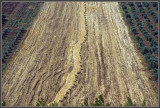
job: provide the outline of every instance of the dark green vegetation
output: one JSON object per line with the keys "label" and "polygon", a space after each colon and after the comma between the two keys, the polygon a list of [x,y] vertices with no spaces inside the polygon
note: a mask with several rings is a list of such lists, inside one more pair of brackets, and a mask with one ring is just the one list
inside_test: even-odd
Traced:
{"label": "dark green vegetation", "polygon": [[4,100],[2,103],[2,106],[6,106],[6,102]]}
{"label": "dark green vegetation", "polygon": [[39,101],[36,103],[36,106],[45,106],[45,103],[43,98],[37,100]]}
{"label": "dark green vegetation", "polygon": [[128,26],[129,26],[130,32],[131,34],[134,38],[136,40],[139,51],[144,55],[145,60],[148,65],[148,69],[151,70],[153,76],[156,81],[158,81],[158,24],[158,2],[127,2],[121,2],[120,5],[122,9],[123,14]]}
{"label": "dark green vegetation", "polygon": [[[110,106],[110,104],[108,102],[106,105],[104,104],[104,100],[102,95],[99,95],[99,96],[95,98],[95,103],[90,105],[92,106]],[[82,106],[89,106],[88,102],[88,98],[86,98],[83,103]]]}
{"label": "dark green vegetation", "polygon": [[3,70],[7,67],[8,63],[22,41],[25,37],[25,32],[26,34],[27,29],[31,24],[34,18],[37,14],[41,4],[40,2],[3,2],[2,5],[2,70]]}
{"label": "dark green vegetation", "polygon": [[[36,104],[36,106],[48,106],[45,102],[43,98],[40,99],[39,98]],[[51,106],[58,106],[58,103],[55,102],[50,105]],[[63,106],[65,106],[64,104]]]}
{"label": "dark green vegetation", "polygon": [[[36,106],[47,106],[47,105],[42,97],[40,100],[39,98],[36,104]],[[50,105],[51,106],[58,106],[58,103],[55,102]],[[64,106],[65,106],[65,105],[64,104]]]}
{"label": "dark green vegetation", "polygon": [[[95,103],[93,104],[90,105],[92,106],[110,106],[110,103],[104,104],[104,100],[102,95],[99,95],[98,98],[95,99]],[[124,105],[120,104],[120,106],[136,106],[136,104],[133,104],[133,103],[130,97],[127,98],[127,103]],[[82,106],[89,106],[88,101],[88,99],[86,98],[83,103]],[[145,103],[145,101],[143,101],[142,106],[143,106],[147,105]]]}
{"label": "dark green vegetation", "polygon": [[[88,100],[88,98],[85,99],[82,105],[82,106],[110,106],[110,103],[104,104],[104,102],[103,95],[99,95],[96,99],[95,97],[95,103],[90,105],[89,105]],[[39,98],[36,104],[36,106],[48,106],[44,100],[42,97],[40,100]],[[136,104],[133,104],[133,103],[130,97],[127,98],[127,103],[124,105],[120,104],[119,106],[136,106]],[[55,102],[50,105],[51,106],[58,106],[58,103]],[[142,104],[142,106],[146,106],[146,104],[145,99]],[[3,101],[2,104],[2,106],[5,106],[6,104],[7,103]],[[63,106],[68,106],[64,104],[63,104]]]}

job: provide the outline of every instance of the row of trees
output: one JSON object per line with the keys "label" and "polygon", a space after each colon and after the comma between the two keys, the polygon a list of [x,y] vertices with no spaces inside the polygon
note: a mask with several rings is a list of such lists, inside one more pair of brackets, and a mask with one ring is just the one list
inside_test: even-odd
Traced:
{"label": "row of trees", "polygon": [[6,61],[11,54],[15,52],[14,51],[15,48],[18,44],[22,38],[22,33],[24,32],[24,28],[21,28],[16,36],[13,40],[11,45],[9,46],[7,51],[3,54],[2,61],[3,63],[6,62]]}
{"label": "row of trees", "polygon": [[[7,26],[5,27],[10,29],[4,29],[2,33],[3,44],[2,45],[2,59],[3,63],[2,65],[2,69],[5,69],[7,66],[8,61],[9,61],[21,40],[23,36],[23,34],[22,34],[24,30],[28,28],[32,22],[34,17],[35,17],[38,12],[41,5],[40,6],[40,2],[32,3],[34,2],[27,2],[29,3],[24,3],[23,7],[18,9],[17,11],[14,15],[15,18],[14,19],[10,18],[12,19],[9,18],[9,20],[5,20],[6,18],[6,16],[2,15],[2,20],[6,22],[5,26]],[[4,13],[5,15],[7,11],[5,11]],[[33,8],[28,8],[30,6]],[[25,29],[20,29],[22,27]],[[7,2],[6,5],[9,5]],[[14,9],[16,7],[15,5]],[[11,8],[13,8],[12,6]],[[13,39],[10,39],[11,38]]]}
{"label": "row of trees", "polygon": [[[134,7],[134,4],[132,3],[127,4],[130,6],[131,6],[131,11],[135,20],[136,20],[136,23],[139,29],[140,29],[144,36],[147,42],[148,40],[150,43],[151,48],[152,46],[152,51],[155,52],[158,56],[158,46],[157,48],[158,45],[157,44],[150,34],[148,34],[148,32],[144,29],[143,28],[138,16],[136,11]],[[145,13],[144,8],[143,10],[142,5],[138,2],[137,1],[137,6],[139,6],[140,11],[142,15],[145,19],[149,27],[155,36],[157,36],[158,39],[158,32],[154,30],[153,31],[153,27],[150,23],[150,20],[148,19],[146,14]],[[135,35],[136,33],[136,31],[135,26],[134,28],[132,24],[131,27],[132,25],[131,30]],[[129,16],[128,13],[127,15]]]}
{"label": "row of trees", "polygon": [[4,40],[7,34],[8,30],[8,28],[6,28],[2,33],[2,39]]}
{"label": "row of trees", "polygon": [[[150,22],[150,21],[147,16],[142,6],[139,2],[136,2],[136,3],[139,8],[139,10],[141,14],[146,21],[146,23],[148,27],[154,36],[156,36],[157,39],[158,37],[158,32],[157,31],[153,29],[153,27]],[[156,53],[158,56],[158,45],[155,40],[154,40],[150,34],[148,34],[146,30],[140,29],[144,36],[146,40],[150,42],[150,46],[152,47],[152,51]]]}
{"label": "row of trees", "polygon": [[[134,6],[134,3],[130,2],[128,2],[128,6],[129,5],[131,10],[129,10],[126,6],[124,2],[121,2],[121,6],[124,12],[124,15],[129,25],[130,29],[130,30],[134,35],[136,41],[138,45],[138,48],[145,57],[145,59],[148,65],[148,69],[152,69],[153,74],[156,81],[158,80],[158,61],[155,57],[155,56],[152,55],[152,52],[155,52],[158,56],[158,45],[154,39],[152,37],[144,28],[145,27],[143,27],[136,10]],[[151,22],[150,21],[147,16],[147,15],[144,10],[142,5],[140,3],[136,3],[139,8],[139,10],[142,15],[146,20],[147,22]],[[141,32],[143,35],[145,39],[145,40],[150,42],[151,49],[144,45],[143,42],[142,38],[138,35],[138,32],[136,27],[138,27]],[[134,23],[133,25],[133,19],[131,18],[134,18],[136,22],[136,26]],[[129,11],[131,12],[128,12]]]}
{"label": "row of trees", "polygon": [[4,24],[6,20],[6,16],[4,15],[2,15],[2,24]]}
{"label": "row of trees", "polygon": [[[158,61],[155,57],[155,56],[152,55],[152,52],[155,52],[158,56],[158,45],[155,40],[154,40],[150,34],[148,34],[148,33],[145,29],[141,29],[141,31],[143,34],[147,42],[148,41],[150,42],[150,46],[153,48],[151,50],[147,47],[143,45],[142,46],[142,42],[140,42],[141,46],[139,46],[139,48],[141,52],[145,57],[145,59],[148,65],[148,69],[152,69],[153,74],[156,81],[158,80]],[[149,27],[151,26],[150,21],[147,17],[147,16],[142,6],[138,5],[140,6],[139,9],[139,10],[141,14],[144,18],[146,20],[147,24]],[[158,32],[155,33],[155,31],[154,32],[157,36],[158,39]],[[153,27],[151,29],[153,32]],[[140,5],[139,1],[137,4],[139,3]],[[132,13],[135,14],[137,13]],[[145,2],[144,3],[145,5]]]}
{"label": "row of trees", "polygon": [[[136,3],[139,8],[139,10],[141,14],[146,21],[146,23],[148,27],[154,36],[156,36],[157,39],[158,37],[158,32],[154,30],[152,25],[151,25],[150,21],[147,16],[142,6],[139,2],[136,2]],[[143,30],[142,28],[140,29],[144,36],[146,40],[150,42],[150,46],[152,47],[152,51],[156,53],[158,56],[158,46],[156,42],[152,37],[150,34],[148,34],[146,30]],[[137,21],[140,26],[140,22],[137,18],[136,22]],[[136,12],[132,13],[135,15],[133,16],[136,16]],[[138,27],[140,28],[139,25]]]}
{"label": "row of trees", "polygon": [[143,9],[142,5],[138,2],[136,2],[137,5],[139,9],[139,11],[143,18],[145,19],[146,23],[146,24],[148,28],[155,37],[158,38],[158,32],[155,30],[150,22],[150,20],[147,16],[144,9]]}
{"label": "row of trees", "polygon": [[150,14],[153,18],[156,23],[158,23],[158,19],[157,15],[150,7],[148,2],[143,2],[143,5],[148,9],[148,13],[150,13]]}
{"label": "row of trees", "polygon": [[156,9],[157,12],[158,10],[158,2],[151,2],[152,6]]}
{"label": "row of trees", "polygon": [[[148,35],[148,32],[143,28],[139,18],[136,11],[134,7],[134,4],[129,2],[128,5],[131,6],[131,11],[133,15],[133,17],[136,21],[136,24],[143,34],[147,42],[148,40],[150,43],[151,48],[152,46],[152,51],[156,53],[158,56],[158,49],[157,45],[158,46],[156,42],[152,37],[149,33]],[[137,33],[137,31],[132,22],[133,19],[131,19],[131,15],[128,13],[127,8],[124,4],[122,6],[125,11],[124,10],[126,18],[128,22],[131,26],[131,30],[134,35],[138,34]],[[137,1],[137,5],[142,8],[141,9],[140,11],[142,12],[142,17],[143,15],[145,19],[146,18],[147,23],[148,22],[150,21],[149,20],[144,12],[144,11],[141,4],[138,2]],[[154,35],[155,33],[158,38],[158,32],[154,32]],[[153,26],[149,23],[149,27],[152,27],[153,30]],[[142,41],[140,44],[141,44],[141,47],[143,47],[142,45]]]}

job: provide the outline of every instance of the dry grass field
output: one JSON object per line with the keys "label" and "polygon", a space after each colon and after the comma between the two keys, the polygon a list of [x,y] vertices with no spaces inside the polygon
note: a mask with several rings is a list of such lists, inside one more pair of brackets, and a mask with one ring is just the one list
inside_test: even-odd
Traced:
{"label": "dry grass field", "polygon": [[95,98],[100,94],[103,94],[105,103],[111,103],[111,106],[119,106],[120,102],[123,106],[127,101],[127,97],[131,96],[132,102],[140,106],[145,98],[147,106],[158,106],[158,96],[151,86],[146,72],[146,68],[142,64],[141,58],[138,55],[129,35],[127,28],[120,12],[119,7],[117,2],[45,2],[42,6],[27,35],[20,49],[10,62],[10,64],[5,73],[2,79],[2,100],[6,101],[6,106],[28,106],[35,105],[38,99],[42,98],[49,104],[55,101],[60,103],[59,105],[66,104],[70,106],[81,106],[85,98],[88,97],[89,104],[93,103]]}

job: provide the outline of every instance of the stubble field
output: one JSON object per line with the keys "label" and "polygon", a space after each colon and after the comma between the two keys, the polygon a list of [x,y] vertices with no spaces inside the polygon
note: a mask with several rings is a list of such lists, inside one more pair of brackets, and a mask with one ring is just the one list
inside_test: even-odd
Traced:
{"label": "stubble field", "polygon": [[129,35],[126,25],[119,10],[119,6],[117,2],[45,2],[42,6],[38,15],[32,25],[20,49],[11,62],[2,80],[2,99],[6,101],[6,106],[26,106],[35,105],[38,99],[42,98],[49,104],[55,101],[60,103],[60,105],[65,104],[72,106],[81,106],[81,104],[87,96],[89,100],[89,104],[94,103],[94,99],[100,94],[103,94],[105,103],[111,103],[112,106],[119,106],[120,102],[123,106],[127,101],[127,97],[131,97],[132,101],[137,105],[141,105],[144,99],[146,100],[146,106],[158,106],[158,96],[150,85],[147,74],[145,73],[146,69],[142,64],[141,58],[138,55]]}

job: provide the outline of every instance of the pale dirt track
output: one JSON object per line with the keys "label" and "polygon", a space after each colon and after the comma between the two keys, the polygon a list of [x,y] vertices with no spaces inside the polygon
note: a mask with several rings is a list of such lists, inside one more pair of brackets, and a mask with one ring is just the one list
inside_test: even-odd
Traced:
{"label": "pale dirt track", "polygon": [[121,15],[119,11],[118,3],[116,2],[63,2],[45,2],[41,9],[37,18],[34,22],[22,47],[18,53],[6,74],[2,79],[2,100],[6,100],[7,106],[25,106],[34,105],[38,99],[42,97],[48,104],[54,101],[59,102],[61,99],[60,105],[65,104],[72,106],[81,106],[85,98],[89,97],[89,103],[94,103],[94,98],[103,93],[105,103],[110,103],[114,106],[119,106],[120,103],[125,104],[127,101],[127,97],[130,96],[134,103],[140,106],[145,98],[146,102],[146,105],[157,106],[158,104],[157,94],[152,89],[148,82],[144,68],[141,64],[140,58],[137,55],[132,42],[128,34],[128,32]]}

